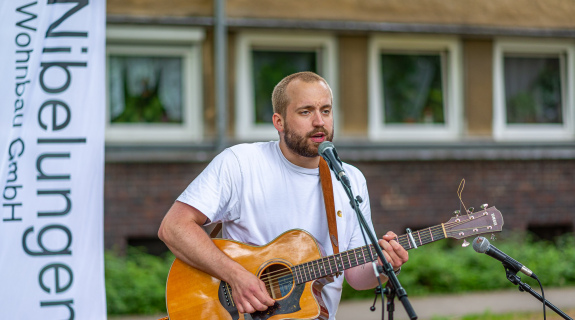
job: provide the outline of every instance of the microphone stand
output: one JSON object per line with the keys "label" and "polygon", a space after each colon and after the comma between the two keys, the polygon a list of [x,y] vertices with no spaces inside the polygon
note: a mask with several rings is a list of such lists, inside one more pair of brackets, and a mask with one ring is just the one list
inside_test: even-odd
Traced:
{"label": "microphone stand", "polygon": [[385,294],[387,298],[387,302],[388,320],[393,320],[393,313],[395,309],[394,300],[395,296],[395,292],[393,289],[393,285],[388,281],[385,288],[383,293]]}
{"label": "microphone stand", "polygon": [[563,318],[569,320],[574,320],[567,315],[562,311],[554,305],[545,299],[535,291],[527,284],[521,281],[521,278],[517,274],[518,270],[517,270],[510,265],[504,262],[503,265],[506,271],[506,276],[509,281],[514,284],[519,286],[518,289],[522,292],[529,292],[533,296],[550,308]]}
{"label": "microphone stand", "polygon": [[[359,207],[359,203],[363,201],[360,196],[354,197],[349,183],[349,179],[342,179],[336,174],[336,178],[340,181],[350,200],[350,204],[354,210],[361,226],[367,234],[370,241],[383,264],[382,268],[377,268],[379,273],[381,274],[385,273],[388,279],[388,284],[385,290],[388,290],[390,296],[392,297],[396,295],[403,305],[410,319],[414,320],[418,318],[408,298],[405,290],[401,285],[395,273],[391,264],[386,260],[374,234],[369,227]],[[393,304],[388,301],[388,310],[392,320]],[[390,294],[394,291],[393,295]]]}

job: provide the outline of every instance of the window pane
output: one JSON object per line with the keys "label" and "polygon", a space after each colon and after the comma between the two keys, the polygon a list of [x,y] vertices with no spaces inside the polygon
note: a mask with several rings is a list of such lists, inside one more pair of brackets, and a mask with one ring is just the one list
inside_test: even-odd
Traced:
{"label": "window pane", "polygon": [[560,62],[558,57],[504,57],[505,94],[507,121],[509,124],[518,123],[526,124],[533,123],[562,123],[562,99]]}
{"label": "window pane", "polygon": [[150,57],[118,56],[110,55],[109,60],[109,91],[111,123],[182,123],[182,111],[183,107],[182,94],[182,57]]}
{"label": "window pane", "polygon": [[400,123],[441,124],[445,123],[443,90],[442,85],[442,77],[441,56],[437,54],[385,54],[381,54],[381,60],[383,80],[383,88],[385,123]]}
{"label": "window pane", "polygon": [[286,76],[295,72],[306,71],[318,72],[316,65],[316,51],[305,52],[301,51],[275,51],[253,50],[252,55],[253,59],[252,63],[253,67],[255,114],[255,123],[272,123],[273,109],[271,101],[271,95],[276,84]]}

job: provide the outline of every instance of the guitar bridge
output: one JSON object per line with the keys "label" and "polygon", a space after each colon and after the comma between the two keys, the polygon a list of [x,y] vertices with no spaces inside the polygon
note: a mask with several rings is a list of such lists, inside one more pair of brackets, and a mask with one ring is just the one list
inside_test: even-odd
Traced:
{"label": "guitar bridge", "polygon": [[233,301],[231,293],[231,289],[227,283],[221,280],[218,290],[218,298],[222,306],[229,313],[233,320],[239,320],[239,313]]}
{"label": "guitar bridge", "polygon": [[[301,310],[300,301],[303,292],[305,288],[305,284],[300,284],[295,286],[291,293],[283,299],[275,302],[275,304],[264,311],[258,311],[250,314],[244,313],[244,320],[265,320],[275,315],[282,314],[289,314]],[[218,297],[221,305],[230,315],[232,320],[239,320],[240,315],[232,299],[231,293],[231,289],[227,283],[221,280],[218,290]]]}

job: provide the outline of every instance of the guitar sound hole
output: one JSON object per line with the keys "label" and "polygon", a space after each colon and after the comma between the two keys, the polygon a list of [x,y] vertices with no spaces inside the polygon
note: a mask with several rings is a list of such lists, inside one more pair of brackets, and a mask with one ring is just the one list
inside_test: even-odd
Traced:
{"label": "guitar sound hole", "polygon": [[293,276],[290,268],[284,265],[280,264],[272,264],[264,269],[259,278],[265,283],[267,291],[273,299],[277,300],[282,298],[289,294],[292,289],[293,285]]}

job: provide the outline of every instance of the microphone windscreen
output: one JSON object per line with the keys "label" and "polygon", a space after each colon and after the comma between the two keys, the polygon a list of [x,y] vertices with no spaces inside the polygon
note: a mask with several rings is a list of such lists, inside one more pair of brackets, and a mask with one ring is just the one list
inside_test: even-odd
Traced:
{"label": "microphone windscreen", "polygon": [[485,253],[488,249],[490,244],[488,240],[486,238],[479,236],[473,242],[473,247],[476,252],[481,253]]}
{"label": "microphone windscreen", "polygon": [[318,153],[321,155],[323,155],[326,149],[330,148],[334,149],[334,146],[332,142],[328,141],[321,142],[318,148]]}

